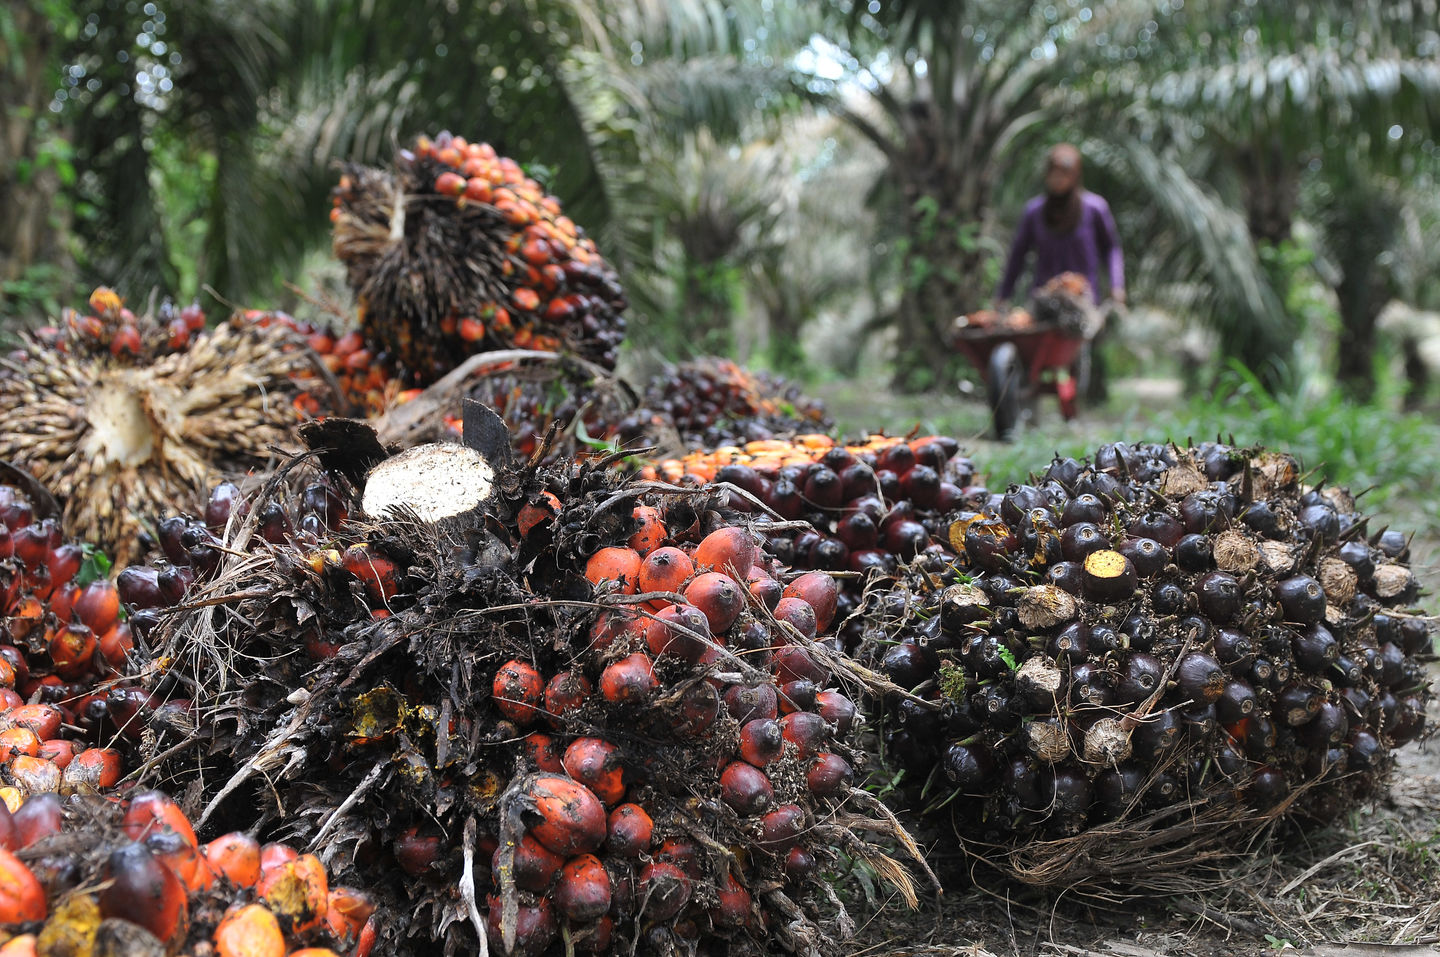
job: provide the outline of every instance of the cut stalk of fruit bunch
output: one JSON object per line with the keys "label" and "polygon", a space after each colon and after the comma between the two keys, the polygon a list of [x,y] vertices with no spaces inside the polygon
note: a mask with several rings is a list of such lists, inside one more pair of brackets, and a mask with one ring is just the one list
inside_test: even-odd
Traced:
{"label": "cut stalk of fruit bunch", "polygon": [[[298,503],[283,492],[251,502],[218,567],[195,580],[210,609],[171,617],[154,637],[172,670],[215,692],[199,704],[202,715],[246,707],[246,726],[204,721],[207,821],[240,828],[267,806],[303,839],[356,849],[338,876],[374,892],[381,906],[403,915],[380,929],[385,953],[471,953],[483,932],[497,952],[530,954],[732,946],[799,952],[826,947],[838,929],[824,922],[822,869],[840,854],[864,859],[908,896],[910,882],[870,835],[916,850],[887,811],[851,783],[863,757],[852,747],[856,667],[810,636],[832,617],[837,586],[826,574],[791,578],[721,493],[669,490],[623,478],[603,465],[516,468],[495,459],[491,493],[476,509],[432,521],[371,515],[351,499],[347,517],[320,536],[261,542],[256,517],[281,509],[295,528]],[[675,559],[664,591],[638,592],[645,561],[663,553]],[[750,595],[759,577],[792,589],[784,618]],[[160,759],[155,774],[195,774],[194,752]],[[433,496],[416,469],[403,470],[413,481],[391,501]],[[377,590],[369,562],[344,560],[357,549],[376,558],[391,586]],[[282,768],[245,755],[294,754]],[[229,658],[209,653],[218,639],[234,652]],[[466,919],[455,921],[456,887]]]}
{"label": "cut stalk of fruit bunch", "polygon": [[1163,876],[1249,852],[1257,835],[1278,819],[1326,823],[1383,793],[1396,749],[1417,739],[1424,729],[1434,622],[1414,607],[1418,592],[1398,535],[1376,533],[1344,490],[1302,485],[1298,465],[1286,455],[1208,444],[1193,448],[1117,444],[1101,447],[1089,461],[1058,459],[1042,474],[954,518],[955,539],[964,545],[954,569],[905,574],[892,591],[873,591],[862,614],[882,626],[870,633],[870,655],[894,682],[914,693],[884,703],[885,758],[906,775],[918,805],[938,816],[967,850],[1020,880],[1075,889],[1100,885],[1142,895]]}
{"label": "cut stalk of fruit bunch", "polygon": [[333,243],[360,305],[360,331],[371,348],[387,353],[405,387],[429,385],[457,365],[457,357],[495,349],[566,350],[611,369],[624,334],[625,297],[615,273],[581,229],[561,211],[560,204],[510,158],[499,156],[491,146],[442,133],[433,139],[422,136],[401,152],[390,170],[348,166],[334,192]]}
{"label": "cut stalk of fruit bunch", "polygon": [[136,316],[113,291],[101,287],[91,294],[88,314],[66,309],[59,324],[22,336],[19,348],[0,359],[0,456],[36,476],[65,503],[64,521],[67,530],[103,548],[122,564],[139,558],[144,550],[142,531],[155,516],[183,503],[197,504],[216,476],[265,466],[274,446],[284,446],[297,416],[290,402],[296,391],[291,378],[313,370],[302,342],[280,329],[260,329],[239,320],[207,330],[197,305],[178,309],[166,299],[152,313]]}

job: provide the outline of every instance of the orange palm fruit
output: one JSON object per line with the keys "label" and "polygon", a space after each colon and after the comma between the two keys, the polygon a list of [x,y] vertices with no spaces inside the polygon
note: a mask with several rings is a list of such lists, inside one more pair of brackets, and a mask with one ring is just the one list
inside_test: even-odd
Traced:
{"label": "orange palm fruit", "polygon": [[199,846],[193,828],[181,809],[169,796],[159,791],[152,790],[139,793],[132,797],[123,821],[123,827],[132,840],[140,841],[154,831],[168,827],[183,836],[191,845]]}
{"label": "orange palm fruit", "polygon": [[666,541],[667,533],[659,510],[653,506],[637,505],[632,509],[632,517],[637,523],[637,528],[628,541],[629,546],[644,558]]}
{"label": "orange palm fruit", "polygon": [[324,867],[314,854],[303,854],[264,873],[256,887],[257,892],[283,926],[297,935],[323,924],[328,906],[329,894],[328,881]]}
{"label": "orange palm fruit", "polygon": [[12,925],[44,919],[48,911],[43,888],[27,866],[8,850],[0,848],[0,924]]}
{"label": "orange palm fruit", "polygon": [[612,581],[618,583],[621,594],[634,594],[637,590],[642,561],[638,552],[631,548],[625,547],[610,546],[601,549],[594,553],[587,562],[585,576],[592,584],[599,585],[603,582]]}
{"label": "orange palm fruit", "polygon": [[217,957],[284,957],[286,948],[284,936],[274,915],[262,905],[250,904],[227,913],[216,929],[213,940]]}
{"label": "orange palm fruit", "polygon": [[223,878],[240,887],[252,887],[259,881],[261,874],[260,847],[254,838],[241,832],[232,832],[216,839],[203,846],[202,852],[209,867],[215,876]]}

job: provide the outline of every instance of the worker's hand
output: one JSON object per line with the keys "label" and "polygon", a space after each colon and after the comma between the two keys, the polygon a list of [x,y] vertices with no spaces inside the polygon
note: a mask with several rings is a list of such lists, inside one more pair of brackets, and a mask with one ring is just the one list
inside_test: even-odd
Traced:
{"label": "worker's hand", "polygon": [[1122,288],[1117,288],[1111,290],[1111,299],[1118,305],[1124,307],[1127,303],[1126,291]]}

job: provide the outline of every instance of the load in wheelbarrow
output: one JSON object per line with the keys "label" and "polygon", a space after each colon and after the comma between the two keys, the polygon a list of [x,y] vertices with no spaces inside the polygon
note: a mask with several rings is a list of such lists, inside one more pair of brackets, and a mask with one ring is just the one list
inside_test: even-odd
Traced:
{"label": "load in wheelbarrow", "polygon": [[1078,415],[1078,401],[1089,374],[1090,344],[1104,323],[1104,312],[1089,306],[1078,321],[1039,321],[1021,309],[1002,317],[990,312],[973,313],[955,320],[948,337],[953,348],[967,359],[984,377],[996,438],[1007,442],[1032,411],[1035,400],[1041,395],[1055,394],[1063,417],[1069,421]]}

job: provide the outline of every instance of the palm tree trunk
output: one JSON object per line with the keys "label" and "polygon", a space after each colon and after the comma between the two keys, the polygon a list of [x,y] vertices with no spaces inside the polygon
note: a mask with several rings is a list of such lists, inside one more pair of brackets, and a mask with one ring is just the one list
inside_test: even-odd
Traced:
{"label": "palm tree trunk", "polygon": [[[55,168],[40,161],[43,128],[38,119],[48,115],[48,105],[53,94],[54,78],[50,65],[59,43],[52,20],[31,2],[19,2],[9,9],[10,29],[0,33],[0,99],[0,224],[0,283],[18,279],[32,266],[41,263],[66,267],[63,242],[65,224],[54,202],[60,183]],[[12,49],[7,37],[17,38],[18,46]]]}

